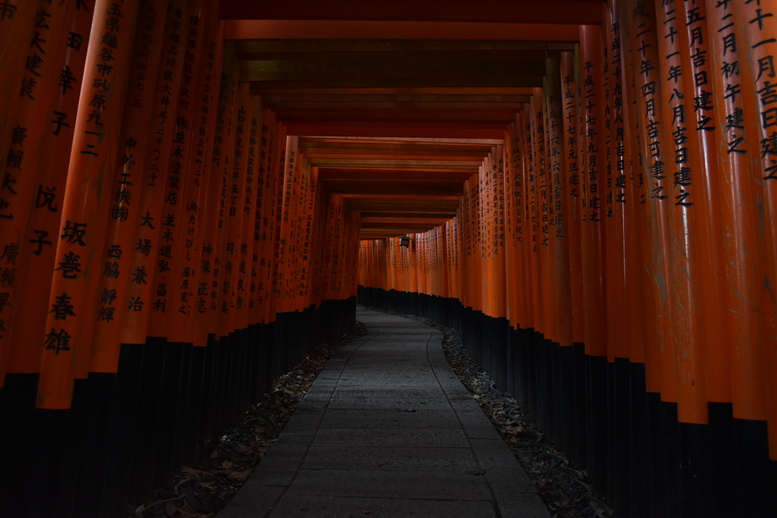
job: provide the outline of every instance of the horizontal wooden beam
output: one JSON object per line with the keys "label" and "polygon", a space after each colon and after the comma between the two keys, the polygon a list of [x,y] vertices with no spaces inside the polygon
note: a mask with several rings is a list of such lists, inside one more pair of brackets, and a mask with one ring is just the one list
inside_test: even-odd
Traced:
{"label": "horizontal wooden beam", "polygon": [[419,234],[427,232],[440,225],[432,225],[430,226],[406,227],[398,227],[375,229],[360,229],[360,239],[392,238],[410,234]]}
{"label": "horizontal wooden beam", "polygon": [[601,24],[602,0],[478,0],[475,4],[470,0],[380,0],[339,0],[335,2],[326,2],[319,0],[304,0],[268,2],[248,2],[244,0],[219,0],[219,14],[222,19],[287,20],[321,20],[386,21],[390,22],[405,21],[486,22],[554,23],[565,24]]}
{"label": "horizontal wooden beam", "polygon": [[491,99],[474,99],[463,96],[448,99],[438,98],[431,101],[420,96],[413,99],[397,96],[384,96],[379,100],[366,99],[362,96],[356,96],[350,95],[340,99],[319,98],[314,100],[292,98],[266,97],[261,98],[263,106],[271,109],[277,113],[282,111],[347,110],[354,112],[358,110],[366,111],[387,110],[412,110],[435,111],[455,110],[460,111],[469,110],[482,112],[487,111],[515,112],[522,108],[531,98],[530,96],[513,96],[509,100],[495,96]]}
{"label": "horizontal wooden beam", "polygon": [[301,137],[300,142],[312,140],[326,142],[369,142],[393,144],[408,143],[426,143],[433,144],[454,145],[495,146],[504,144],[502,139],[479,139],[457,138],[408,137],[393,137],[389,138],[381,137],[351,136],[318,136],[316,137]]}
{"label": "horizontal wooden beam", "polygon": [[309,121],[291,122],[284,124],[288,135],[307,136],[330,136],[334,137],[351,136],[374,137],[400,137],[421,138],[495,140],[504,139],[508,125],[493,123],[410,123],[394,122],[377,125],[370,122],[349,121],[335,122],[308,120]]}
{"label": "horizontal wooden beam", "polygon": [[[361,232],[359,238],[362,240],[366,240],[385,239],[396,238],[403,235],[408,234],[416,233],[417,232],[407,231],[401,230],[389,231],[378,229],[370,231],[366,230]],[[427,231],[432,229],[426,229]]]}
{"label": "horizontal wooden beam", "polygon": [[474,171],[460,171],[429,169],[382,169],[378,168],[370,169],[353,168],[355,169],[335,168],[332,169],[320,168],[318,176],[319,181],[358,179],[368,180],[375,179],[384,179],[409,180],[421,178],[431,180],[464,181],[468,179],[478,172]]}
{"label": "horizontal wooden beam", "polygon": [[491,23],[469,22],[402,22],[334,20],[326,23],[304,20],[241,20],[227,20],[224,25],[224,38],[236,40],[253,40],[345,39],[377,39],[481,40],[579,42],[579,25],[575,23],[565,24],[541,23]]}
{"label": "horizontal wooden beam", "polygon": [[436,195],[461,195],[463,191],[463,182],[416,180],[401,180],[371,179],[362,181],[354,180],[327,180],[323,187],[331,194],[339,193],[346,194],[373,194],[402,195],[410,193]]}
{"label": "horizontal wooden beam", "polygon": [[313,166],[326,167],[342,167],[365,168],[375,167],[383,169],[390,167],[399,169],[405,167],[421,170],[425,168],[439,169],[444,168],[453,170],[472,171],[477,171],[483,160],[450,160],[428,159],[424,160],[414,159],[406,159],[402,160],[386,158],[345,158],[308,158],[308,163]]}
{"label": "horizontal wooden beam", "polygon": [[272,88],[255,86],[253,90],[257,95],[271,97],[275,96],[291,98],[313,96],[341,96],[345,98],[359,96],[379,96],[390,99],[406,97],[453,96],[473,97],[484,96],[532,96],[536,87],[396,87],[364,87],[360,88],[340,87],[281,88]]}
{"label": "horizontal wooden beam", "polygon": [[[428,167],[435,169],[446,169],[450,170],[461,169],[461,162],[466,162],[465,165],[477,167],[483,162],[484,155],[477,156],[465,155],[452,155],[417,152],[413,153],[398,151],[394,154],[380,153],[372,153],[367,150],[362,151],[355,150],[346,152],[326,152],[316,151],[299,154],[311,165],[318,167],[343,167],[360,168],[363,164],[353,161],[366,160],[366,167],[384,169],[388,168],[399,169],[411,167],[418,169],[417,164],[419,160],[429,161]],[[466,167],[465,169],[472,171],[473,167]],[[410,160],[414,163],[402,164]],[[386,161],[385,166],[381,163]]]}
{"label": "horizontal wooden beam", "polygon": [[436,140],[403,140],[340,138],[325,138],[321,137],[315,138],[302,137],[299,141],[299,149],[307,153],[332,151],[337,152],[346,152],[353,151],[364,152],[368,151],[377,154],[413,153],[418,154],[439,154],[449,156],[483,156],[496,144],[492,143],[464,142],[448,142]]}
{"label": "horizontal wooden beam", "polygon": [[401,215],[390,215],[383,212],[361,211],[362,219],[368,218],[375,219],[388,218],[386,217],[397,218],[402,217],[416,219],[427,219],[435,221],[449,221],[455,216],[455,212],[445,211],[436,213],[431,211],[414,213],[415,212],[402,212]]}
{"label": "horizontal wooden beam", "polygon": [[414,123],[418,122],[435,123],[457,122],[470,123],[499,123],[508,124],[514,120],[517,109],[504,109],[492,110],[480,109],[458,110],[451,108],[440,108],[432,110],[426,110],[409,108],[363,109],[335,109],[279,109],[274,111],[279,119],[287,123],[309,121],[332,122],[357,120],[372,123],[377,125],[388,122],[405,122]]}
{"label": "horizontal wooden beam", "polygon": [[488,150],[479,150],[475,151],[467,150],[459,151],[453,147],[446,149],[435,149],[404,147],[397,146],[386,149],[377,149],[366,147],[300,148],[300,155],[307,159],[312,165],[315,160],[340,158],[359,159],[379,159],[383,158],[396,161],[409,160],[429,160],[458,162],[462,161],[473,162],[481,162],[488,154]]}
{"label": "horizontal wooden beam", "polygon": [[558,56],[560,52],[574,50],[575,43],[509,41],[487,40],[392,40],[308,40],[237,40],[235,52],[240,60],[255,60],[278,59],[288,60],[301,59],[310,59],[325,60],[358,57],[396,60],[417,57],[420,53],[438,58],[452,57],[467,58],[543,58],[549,56]]}
{"label": "horizontal wooden beam", "polygon": [[354,198],[347,201],[346,206],[351,210],[362,212],[368,211],[373,213],[377,212],[386,213],[397,215],[404,213],[422,213],[426,212],[436,214],[444,214],[448,217],[454,217],[459,204],[458,200],[453,202],[425,200],[371,200],[367,198]]}
{"label": "horizontal wooden beam", "polygon": [[336,86],[384,86],[505,86],[540,87],[545,73],[545,59],[502,59],[452,58],[438,59],[422,55],[416,58],[400,60],[388,60],[361,58],[334,60],[261,60],[240,62],[240,80],[273,87]]}

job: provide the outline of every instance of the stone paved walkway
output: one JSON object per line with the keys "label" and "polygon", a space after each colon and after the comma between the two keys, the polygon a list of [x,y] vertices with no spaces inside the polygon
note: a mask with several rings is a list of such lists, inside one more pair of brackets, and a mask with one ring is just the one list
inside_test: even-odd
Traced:
{"label": "stone paved walkway", "polygon": [[442,333],[415,321],[359,307],[357,319],[366,325],[370,333],[347,344],[330,360],[254,474],[218,518],[301,517],[322,518],[467,517],[549,517],[549,513],[524,472],[481,409],[451,370],[442,352]]}

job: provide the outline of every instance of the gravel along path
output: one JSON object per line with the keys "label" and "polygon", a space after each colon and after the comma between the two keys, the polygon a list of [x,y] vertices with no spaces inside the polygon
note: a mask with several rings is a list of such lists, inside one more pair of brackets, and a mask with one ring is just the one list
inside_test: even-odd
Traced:
{"label": "gravel along path", "polygon": [[[347,342],[368,332],[358,321],[350,332],[337,340],[314,348],[298,366],[275,381],[273,390],[242,416],[242,420],[211,446],[208,455],[189,466],[185,466],[170,486],[158,489],[148,501],[137,507],[128,507],[127,518],[213,518],[234,496],[264,456],[328,360]],[[419,317],[400,315],[439,329],[444,333],[443,347],[448,361],[459,378],[483,409],[534,483],[540,495],[554,518],[610,518],[614,512],[592,492],[586,472],[574,466],[548,441],[543,432],[534,426],[513,397],[495,389],[493,381],[472,360],[462,344],[459,334],[453,330]]]}

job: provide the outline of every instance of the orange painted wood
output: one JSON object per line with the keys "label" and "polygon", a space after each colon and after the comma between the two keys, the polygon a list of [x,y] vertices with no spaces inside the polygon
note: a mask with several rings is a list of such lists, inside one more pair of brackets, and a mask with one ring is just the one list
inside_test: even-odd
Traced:
{"label": "orange painted wood", "polygon": [[524,329],[536,329],[539,324],[535,316],[536,300],[535,280],[537,269],[537,247],[535,229],[537,219],[536,208],[533,151],[531,136],[531,122],[533,118],[533,111],[531,103],[527,103],[524,109],[519,112],[517,126],[523,151],[522,175],[524,179],[522,192],[518,201],[524,206],[522,255],[524,266],[520,283],[522,288],[523,314],[520,324]]}
{"label": "orange painted wood", "polygon": [[512,328],[516,328],[518,320],[518,294],[517,285],[519,260],[518,256],[517,223],[520,212],[516,202],[517,193],[520,189],[520,178],[517,168],[519,149],[517,145],[517,138],[514,122],[506,134],[505,140],[504,163],[504,174],[501,188],[504,194],[505,202],[505,280],[507,285],[506,296],[506,314]]}
{"label": "orange painted wood", "polygon": [[[36,27],[40,20],[36,20],[40,2],[34,0],[22,2],[8,2],[0,16],[0,30],[4,36],[0,45],[0,77],[2,77],[0,92],[2,99],[12,99],[18,97],[20,92],[31,86],[35,86],[37,80],[30,70],[26,68],[26,62],[30,49],[27,45],[19,42],[30,42]],[[5,156],[12,128],[11,124],[19,107],[17,103],[4,103],[0,104],[0,152]]]}
{"label": "orange painted wood", "polygon": [[[183,10],[170,12],[169,22],[181,26],[179,44],[175,47],[165,44],[165,63],[176,48],[173,63],[179,63],[178,87],[170,90],[171,95],[160,98],[161,104],[170,103],[164,110],[169,120],[163,146],[168,146],[160,159],[165,179],[161,189],[164,193],[161,204],[157,206],[155,222],[156,238],[150,242],[158,244],[145,259],[137,258],[143,262],[150,261],[153,255],[157,261],[149,268],[137,266],[132,269],[133,277],[148,271],[149,277],[145,284],[137,279],[131,283],[133,292],[145,295],[135,295],[134,301],[143,300],[141,312],[147,312],[148,336],[163,337],[177,342],[181,337],[182,327],[176,317],[177,312],[187,310],[180,305],[180,285],[185,280],[180,277],[179,266],[182,252],[181,245],[185,238],[187,189],[191,176],[187,174],[190,161],[192,92],[197,90],[191,70],[193,63],[185,58],[187,52],[197,56],[197,49],[189,49],[192,44],[197,45],[198,36],[192,38],[192,30],[199,36],[200,24],[197,16],[200,5],[190,4]],[[166,69],[162,74],[162,88],[170,76]],[[154,301],[149,311],[144,308],[149,298]],[[139,305],[128,306],[132,314]],[[177,335],[175,340],[171,338],[172,333]]]}
{"label": "orange painted wood", "polygon": [[548,255],[550,268],[550,277],[553,293],[554,318],[555,340],[560,346],[571,346],[573,342],[570,255],[569,203],[566,162],[567,148],[565,141],[561,63],[558,58],[546,58],[547,80],[543,90],[546,119],[548,183],[549,241]]}
{"label": "orange painted wood", "polygon": [[227,305],[227,312],[221,322],[219,335],[224,336],[247,325],[247,300],[248,292],[245,274],[246,269],[240,267],[243,256],[243,245],[247,247],[244,220],[251,216],[245,212],[245,191],[248,177],[247,168],[248,164],[251,126],[252,98],[249,85],[245,83],[237,83],[237,89],[232,116],[234,120],[233,127],[233,151],[228,170],[228,180],[225,185],[226,191],[224,222],[224,230],[226,246],[222,261],[222,294],[226,297],[223,302]]}
{"label": "orange painted wood", "polygon": [[631,338],[631,312],[627,310],[629,297],[627,279],[627,271],[638,263],[626,247],[628,229],[626,227],[623,101],[621,67],[620,28],[612,2],[603,5],[603,75],[602,79],[606,108],[604,114],[604,163],[601,170],[603,188],[601,193],[605,290],[607,322],[608,361],[629,357]]}
{"label": "orange painted wood", "polygon": [[494,249],[493,266],[496,282],[494,316],[498,318],[507,318],[507,286],[506,250],[505,207],[504,178],[506,173],[504,156],[505,152],[505,145],[497,145],[492,152],[494,164],[492,166],[494,173],[492,177],[492,182],[494,217],[493,237],[494,241]]}
{"label": "orange painted wood", "polygon": [[[41,11],[53,15],[35,21],[38,38],[45,39],[30,47],[17,46],[38,55],[45,50],[44,59],[38,72],[42,74],[48,69],[48,77],[35,79],[40,82],[30,93],[36,100],[16,92],[12,98],[20,101],[3,105],[18,111],[12,116],[8,114],[1,124],[10,125],[11,137],[1,140],[11,148],[1,147],[4,158],[3,185],[1,199],[10,204],[0,213],[14,214],[14,220],[4,218],[0,224],[4,238],[0,244],[3,254],[0,269],[3,273],[0,291],[5,303],[0,318],[4,331],[0,340],[0,387],[3,383],[3,373],[35,373],[39,371],[42,347],[30,345],[40,342],[48,312],[50,274],[43,280],[40,272],[51,272],[55,267],[56,236],[60,226],[61,203],[68,171],[68,161],[60,159],[70,154],[74,129],[72,123],[77,110],[81,81],[67,82],[72,88],[56,87],[63,69],[69,69],[73,77],[81,77],[85,66],[86,45],[67,44],[66,34],[88,34],[91,23],[91,12],[76,11],[75,6],[59,7]],[[14,155],[21,159],[20,168],[12,167],[8,160],[13,148],[25,153]],[[15,127],[25,128],[23,146],[14,145],[13,133],[19,134]],[[67,126],[54,122],[66,116],[71,119]],[[24,17],[17,12],[14,17],[21,21]],[[24,119],[37,121],[30,126]],[[25,229],[20,225],[26,219]],[[29,289],[36,285],[41,289]]]}
{"label": "orange painted wood", "polygon": [[170,228],[173,236],[171,270],[172,277],[168,301],[171,310],[167,315],[165,336],[172,342],[204,345],[206,337],[195,337],[195,321],[199,314],[195,297],[198,293],[200,268],[198,251],[201,247],[203,230],[201,223],[204,215],[201,204],[207,184],[210,169],[205,167],[204,160],[206,152],[199,140],[203,135],[208,136],[209,120],[203,124],[200,118],[202,93],[206,81],[215,81],[207,69],[207,55],[203,51],[212,18],[212,10],[206,8],[204,3],[199,0],[190,4],[189,24],[185,37],[184,69],[182,75],[182,87],[178,97],[178,106],[176,112],[176,136],[173,149],[177,162],[171,162],[170,174],[177,169],[180,162],[179,189],[175,206],[166,206],[166,213],[175,216],[175,227]]}
{"label": "orange painted wood", "polygon": [[264,308],[262,320],[267,323],[274,321],[273,302],[275,297],[274,288],[274,259],[275,255],[277,219],[283,188],[280,165],[280,156],[285,140],[285,129],[275,121],[273,114],[265,109],[263,125],[268,128],[265,132],[263,128],[262,147],[264,155],[259,154],[263,161],[260,167],[260,177],[264,179],[264,193],[262,197],[262,221],[259,281],[259,289],[261,300],[260,309]]}
{"label": "orange painted wood", "polygon": [[[777,12],[777,4],[773,0],[733,6],[741,76],[744,140],[743,144],[750,158],[752,194],[753,198],[740,198],[740,203],[749,203],[744,209],[760,222],[753,241],[759,249],[756,277],[762,281],[753,283],[759,311],[760,343],[744,350],[737,350],[734,359],[735,384],[740,375],[747,378],[743,389],[754,394],[748,410],[753,411],[762,406],[768,420],[769,450],[771,459],[777,458],[777,403],[774,396],[777,392],[777,382],[774,375],[777,363],[777,303],[774,286],[777,275],[777,231],[774,223],[777,219],[777,172],[774,166],[777,152],[777,82],[773,57],[777,49],[777,25],[773,19]],[[735,398],[739,391],[735,388]]]}
{"label": "orange painted wood", "polygon": [[710,55],[710,39],[716,37],[708,24],[708,13],[704,3],[698,3],[686,9],[679,9],[677,14],[681,27],[686,28],[677,34],[679,45],[691,51],[681,53],[683,87],[686,97],[684,113],[688,130],[688,136],[692,144],[690,150],[694,163],[692,180],[694,204],[693,209],[695,221],[698,253],[697,266],[701,280],[700,291],[701,302],[700,307],[704,325],[703,333],[704,341],[703,354],[707,396],[708,401],[731,402],[731,391],[729,373],[727,314],[724,297],[725,281],[722,275],[724,253],[720,231],[720,207],[721,199],[718,181],[723,172],[718,167],[719,141],[723,134],[713,117],[718,103],[712,102],[713,86],[713,76],[719,73]]}
{"label": "orange painted wood", "polygon": [[69,409],[75,378],[86,378],[90,360],[93,319],[99,305],[94,295],[99,278],[86,274],[98,269],[97,256],[94,252],[102,249],[108,220],[107,201],[103,193],[103,186],[110,182],[117,148],[138,4],[121,5],[121,18],[110,12],[117,7],[106,1],[98,1],[95,6],[91,37],[102,44],[88,47],[83,87],[75,124],[75,132],[71,154],[71,170],[68,176],[62,210],[62,222],[56,256],[60,266],[56,269],[50,292],[50,310],[46,325],[36,407],[47,409]]}
{"label": "orange painted wood", "polygon": [[550,108],[548,102],[548,98],[551,94],[547,79],[543,80],[543,88],[537,90],[538,95],[535,106],[537,122],[538,139],[539,177],[540,226],[541,244],[540,250],[541,294],[543,300],[542,317],[542,332],[544,337],[553,342],[559,342],[559,323],[560,315],[557,310],[547,311],[557,303],[556,266],[554,259],[555,253],[555,241],[553,225],[554,209],[552,203],[551,144]]}
{"label": "orange painted wood", "polygon": [[104,250],[98,250],[100,266],[95,269],[99,276],[98,293],[98,309],[94,324],[93,349],[89,368],[91,372],[115,373],[118,368],[123,323],[125,314],[138,306],[135,302],[130,306],[129,287],[131,283],[142,284],[153,282],[153,272],[139,267],[131,269],[132,257],[144,248],[135,239],[136,230],[142,221],[139,207],[143,185],[143,173],[149,149],[148,129],[154,120],[154,96],[162,50],[162,39],[167,12],[167,5],[148,1],[141,4],[130,72],[118,151],[112,168],[113,174],[107,196],[111,210]]}
{"label": "orange painted wood", "polygon": [[279,261],[282,217],[283,195],[285,186],[284,179],[284,169],[286,161],[286,145],[288,135],[283,124],[277,123],[271,166],[271,173],[273,180],[273,191],[274,195],[272,208],[268,217],[270,227],[267,257],[269,262],[268,293],[268,301],[266,322],[275,322],[277,313],[277,304],[280,297],[279,274]]}
{"label": "orange painted wood", "polygon": [[715,109],[707,111],[719,133],[716,144],[719,175],[717,185],[721,201],[719,207],[720,227],[719,231],[724,253],[722,259],[724,288],[722,296],[726,306],[732,398],[734,417],[748,419],[764,419],[766,410],[762,396],[764,378],[758,374],[760,367],[757,353],[753,354],[763,341],[760,328],[761,319],[758,294],[763,280],[758,253],[751,253],[761,247],[759,218],[752,208],[759,205],[758,194],[761,190],[762,174],[746,152],[749,144],[758,138],[749,131],[745,122],[748,118],[759,117],[759,113],[747,110],[745,99],[748,90],[736,93],[743,85],[742,68],[731,63],[739,62],[740,50],[744,48],[744,42],[739,40],[733,7],[707,1],[710,58],[717,73],[712,75],[712,95],[705,100],[705,105]]}
{"label": "orange painted wood", "polygon": [[146,271],[149,275],[147,284],[133,282],[129,284],[126,305],[128,310],[124,317],[120,342],[131,344],[145,344],[147,337],[163,337],[164,329],[149,329],[152,313],[168,314],[168,282],[161,281],[157,273],[170,267],[172,255],[164,221],[163,208],[167,199],[168,173],[173,146],[175,121],[172,92],[179,92],[184,61],[178,58],[184,51],[186,23],[183,16],[182,3],[171,0],[168,4],[168,13],[165,23],[161,57],[158,64],[157,82],[154,88],[154,116],[145,137],[147,139],[145,156],[137,159],[143,163],[142,188],[136,207],[140,220],[134,235],[134,246],[131,252],[129,272]]}
{"label": "orange painted wood", "polygon": [[592,11],[599,7],[596,0],[558,0],[539,4],[531,0],[515,0],[507,4],[499,0],[486,0],[478,5],[478,10],[473,11],[471,3],[464,0],[430,0],[422,4],[406,0],[380,0],[367,5],[355,0],[346,0],[333,5],[322,5],[318,2],[305,0],[292,5],[284,4],[260,5],[231,0],[221,0],[220,5],[222,18],[229,19],[269,20],[381,20],[388,21],[407,20],[461,22],[474,21],[491,23],[504,21],[534,23],[588,23],[597,24],[601,21]]}
{"label": "orange painted wood", "polygon": [[216,218],[209,217],[215,212],[220,201],[220,190],[221,178],[214,170],[214,156],[216,148],[216,130],[219,92],[223,54],[222,24],[210,21],[206,18],[205,39],[201,56],[204,63],[202,73],[204,80],[197,94],[198,101],[195,117],[198,129],[195,134],[195,154],[192,172],[199,180],[200,186],[197,203],[198,209],[196,237],[190,266],[196,270],[196,283],[191,283],[193,314],[192,329],[194,347],[200,347],[208,345],[208,336],[215,332],[216,314],[212,294],[213,273],[212,256],[217,224]]}
{"label": "orange painted wood", "polygon": [[568,249],[570,297],[571,337],[574,343],[584,343],[584,308],[580,228],[582,224],[583,209],[581,198],[581,157],[579,143],[580,124],[578,120],[577,80],[573,52],[562,52],[560,59],[561,100],[562,108],[564,150],[563,157],[564,173],[563,180],[566,185],[563,194],[567,197],[565,210],[567,231],[566,238],[569,242]]}
{"label": "orange painted wood", "polygon": [[[721,275],[724,252],[720,232],[720,206],[721,200],[718,181],[722,173],[718,168],[718,148],[716,144],[722,133],[711,116],[712,109],[696,109],[696,101],[712,94],[713,77],[719,69],[714,69],[712,59],[707,59],[711,50],[709,45],[710,39],[714,37],[708,26],[708,14],[704,2],[678,9],[679,24],[686,29],[679,31],[678,40],[680,47],[690,51],[681,53],[683,71],[691,71],[683,74],[683,84],[686,94],[685,109],[693,170],[692,180],[694,204],[693,209],[697,253],[695,262],[698,273],[699,310],[703,324],[702,335],[703,347],[700,352],[704,369],[706,400],[714,402],[731,402],[729,348],[726,323],[728,316],[725,306],[725,298],[719,295],[725,291],[725,281]],[[692,109],[690,97],[694,100]]]}
{"label": "orange painted wood", "polygon": [[668,148],[663,148],[663,159],[667,177],[672,179],[672,187],[665,190],[668,196],[663,204],[671,203],[669,210],[669,248],[667,252],[670,267],[668,281],[671,305],[678,310],[673,313],[670,328],[679,393],[678,418],[681,422],[707,424],[707,411],[703,365],[701,321],[701,310],[699,260],[696,242],[698,236],[695,220],[694,171],[700,170],[698,141],[689,135],[686,113],[691,111],[684,93],[688,91],[681,78],[688,76],[682,72],[682,53],[689,53],[674,33],[683,30],[675,6],[665,5],[656,8],[657,27],[661,27],[658,40],[661,98],[664,118],[670,139]]}
{"label": "orange painted wood", "polygon": [[[644,266],[638,273],[635,284],[643,295],[640,299],[640,319],[636,322],[635,331],[641,331],[643,347],[641,355],[645,364],[648,390],[652,392],[660,392],[660,362],[657,357],[659,349],[652,344],[658,343],[658,326],[654,304],[655,296],[655,280],[648,273],[648,265],[652,264],[655,242],[652,238],[653,230],[650,219],[651,210],[650,201],[650,171],[643,165],[648,163],[649,155],[649,142],[643,139],[644,131],[636,121],[643,121],[644,99],[642,88],[651,76],[638,73],[643,56],[639,49],[645,41],[637,35],[642,31],[637,29],[634,19],[623,10],[619,10],[619,19],[625,59],[625,77],[635,79],[625,82],[627,94],[633,101],[626,104],[629,123],[625,126],[632,131],[627,144],[631,145],[630,174],[627,185],[631,188],[627,194],[627,206],[632,210],[634,221],[634,235],[638,244],[639,264]],[[628,204],[629,194],[634,200],[634,204]],[[636,355],[633,361],[638,361]]]}
{"label": "orange painted wood", "polygon": [[454,25],[442,22],[398,22],[335,20],[325,24],[310,20],[228,20],[225,25],[226,37],[232,39],[354,39],[449,39],[472,40],[494,39],[520,41],[546,41],[552,35],[554,41],[577,42],[577,24],[556,24],[488,23],[460,22]]}
{"label": "orange painted wood", "polygon": [[218,210],[216,214],[217,227],[212,246],[214,251],[213,263],[212,298],[217,302],[215,335],[218,340],[227,335],[234,329],[230,327],[234,322],[234,300],[231,281],[232,272],[230,267],[235,245],[229,232],[230,197],[233,184],[232,180],[235,155],[236,142],[234,137],[238,123],[239,90],[233,44],[225,42],[223,50],[224,55],[222,67],[221,84],[219,92],[216,133],[221,135],[221,139],[216,141],[220,151],[219,162],[213,170],[220,178]]}
{"label": "orange painted wood", "polygon": [[[641,102],[642,96],[638,93],[634,76],[632,41],[629,32],[629,23],[622,20],[625,12],[622,2],[613,2],[611,9],[617,16],[610,19],[613,24],[618,23],[618,38],[620,42],[620,93],[622,101],[623,133],[623,175],[621,179],[623,187],[615,193],[623,197],[625,208],[625,225],[624,236],[626,251],[629,258],[626,267],[626,287],[628,291],[628,358],[635,363],[646,363],[646,348],[656,342],[649,342],[646,336],[645,322],[650,319],[651,286],[643,287],[646,277],[643,273],[643,266],[650,263],[649,249],[652,245],[648,240],[648,227],[645,215],[648,197],[646,184],[647,174],[642,166],[643,160],[641,153],[638,124],[639,118],[637,103]],[[648,371],[653,367],[645,365]]]}
{"label": "orange painted wood", "polygon": [[257,218],[261,218],[261,202],[258,195],[259,184],[264,181],[260,174],[261,136],[263,121],[263,108],[260,97],[252,94],[251,109],[251,119],[249,140],[247,174],[244,207],[246,214],[243,225],[244,240],[246,248],[241,250],[241,265],[245,271],[246,301],[244,317],[246,325],[253,325],[260,322],[260,318],[256,310],[257,306],[257,281],[259,265],[259,255],[260,243],[256,231]]}
{"label": "orange painted wood", "polygon": [[581,132],[579,141],[582,163],[581,172],[583,213],[581,231],[581,240],[585,318],[584,328],[586,353],[593,356],[607,356],[606,329],[605,317],[606,313],[602,256],[602,229],[603,193],[601,189],[605,175],[604,124],[603,68],[601,55],[602,37],[599,27],[581,25],[580,66],[580,112]]}
{"label": "orange painted wood", "polygon": [[640,238],[640,256],[643,262],[641,287],[646,296],[643,308],[642,329],[644,333],[647,386],[648,391],[660,393],[664,401],[677,402],[677,393],[674,354],[671,345],[664,345],[671,333],[670,319],[672,314],[669,297],[668,276],[669,227],[666,206],[668,183],[667,174],[663,169],[662,150],[668,149],[658,84],[661,79],[656,66],[660,59],[657,50],[657,38],[661,37],[657,32],[653,7],[647,2],[643,8],[629,15],[625,12],[620,20],[624,42],[630,46],[631,61],[628,76],[634,78],[634,96],[636,103],[633,108],[634,120],[640,121],[637,135],[639,146],[635,151],[637,158],[636,180],[641,208],[635,229]]}

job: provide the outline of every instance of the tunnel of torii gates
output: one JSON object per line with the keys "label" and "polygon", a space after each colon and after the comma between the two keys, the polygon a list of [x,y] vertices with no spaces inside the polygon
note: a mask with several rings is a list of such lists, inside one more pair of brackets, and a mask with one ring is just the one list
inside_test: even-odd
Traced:
{"label": "tunnel of torii gates", "polygon": [[595,489],[620,516],[766,516],[775,513],[777,441],[777,73],[777,4],[774,0],[444,1],[251,2],[199,0],[9,0],[0,2],[0,308],[1,516],[123,516],[127,502],[136,506],[193,460],[314,345],[340,336],[353,325],[357,303],[425,316],[459,330],[472,356],[518,401],[560,450],[589,473]]}

